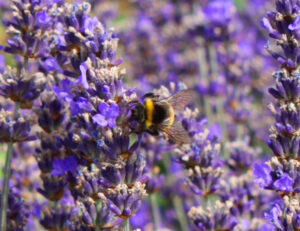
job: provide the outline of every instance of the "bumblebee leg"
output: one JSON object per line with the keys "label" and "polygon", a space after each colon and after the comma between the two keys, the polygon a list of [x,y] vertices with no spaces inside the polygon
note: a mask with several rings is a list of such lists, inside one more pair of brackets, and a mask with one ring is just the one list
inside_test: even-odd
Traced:
{"label": "bumblebee leg", "polygon": [[147,128],[147,132],[150,134],[154,136],[158,136],[159,134],[159,133],[158,129],[157,129],[153,127],[149,127],[151,128]]}

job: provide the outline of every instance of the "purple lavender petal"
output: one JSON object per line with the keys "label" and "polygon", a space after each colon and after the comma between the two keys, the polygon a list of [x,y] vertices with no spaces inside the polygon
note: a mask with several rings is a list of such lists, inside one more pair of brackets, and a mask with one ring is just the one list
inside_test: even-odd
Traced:
{"label": "purple lavender petal", "polygon": [[95,123],[97,123],[100,127],[104,127],[108,125],[108,123],[104,116],[100,114],[97,114],[93,116],[92,119]]}
{"label": "purple lavender petal", "polygon": [[254,180],[261,186],[259,187],[264,187],[268,186],[272,182],[272,178],[270,174],[271,173],[271,169],[270,168],[267,164],[263,163],[255,163],[253,166],[253,174],[256,179]]}
{"label": "purple lavender petal", "polygon": [[284,173],[281,177],[281,178],[275,181],[273,185],[274,185],[275,188],[282,191],[286,191],[289,192],[293,190],[293,188],[294,180],[286,173]]}

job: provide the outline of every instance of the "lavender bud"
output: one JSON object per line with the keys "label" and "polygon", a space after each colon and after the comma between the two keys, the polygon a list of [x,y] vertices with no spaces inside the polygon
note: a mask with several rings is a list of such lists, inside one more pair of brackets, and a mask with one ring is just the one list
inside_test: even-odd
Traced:
{"label": "lavender bud", "polygon": [[13,193],[10,191],[8,195],[7,217],[7,231],[12,231],[16,230],[21,231],[25,230],[26,225],[28,221],[29,211],[29,207],[24,202],[19,194]]}
{"label": "lavender bud", "polygon": [[6,71],[0,75],[0,95],[1,95],[14,101],[20,103],[21,108],[25,108],[27,109],[31,108],[34,100],[37,99],[44,88],[46,83],[45,76],[41,73],[37,73],[33,75],[29,76],[29,74],[23,68],[20,74],[18,74],[16,69],[12,69],[9,67],[7,67]]}
{"label": "lavender bud", "polygon": [[215,208],[210,208],[207,210],[205,210],[201,207],[192,207],[189,212],[188,215],[192,221],[195,226],[197,230],[214,230],[212,229],[221,230],[231,230],[236,226],[238,222],[236,218],[230,214],[230,209],[232,205],[229,201],[225,204],[222,203],[218,201],[217,200]]}

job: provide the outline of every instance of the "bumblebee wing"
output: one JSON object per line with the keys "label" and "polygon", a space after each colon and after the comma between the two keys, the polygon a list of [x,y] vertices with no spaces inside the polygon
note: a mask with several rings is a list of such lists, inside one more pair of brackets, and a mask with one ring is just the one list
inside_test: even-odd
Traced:
{"label": "bumblebee wing", "polygon": [[166,126],[161,128],[162,130],[163,131],[171,137],[177,142],[182,144],[186,144],[190,143],[190,138],[188,133],[183,127],[179,121],[175,121],[171,126]]}
{"label": "bumblebee wing", "polygon": [[167,97],[167,102],[173,107],[174,111],[179,112],[183,110],[186,105],[192,101],[193,97],[193,90],[189,89],[185,90],[180,91],[174,95],[173,95],[168,98]]}

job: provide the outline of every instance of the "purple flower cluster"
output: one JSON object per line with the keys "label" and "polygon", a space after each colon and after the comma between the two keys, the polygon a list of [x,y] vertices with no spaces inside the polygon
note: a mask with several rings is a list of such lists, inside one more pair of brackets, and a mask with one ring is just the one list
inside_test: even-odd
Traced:
{"label": "purple flower cluster", "polygon": [[[145,162],[142,154],[138,150],[141,138],[131,132],[126,122],[131,112],[129,104],[135,98],[134,89],[127,89],[123,82],[123,71],[118,67],[120,60],[115,60],[117,41],[115,34],[104,27],[97,18],[90,16],[90,3],[64,4],[60,1],[52,4],[39,1],[15,1],[14,11],[12,20],[4,24],[8,27],[8,34],[7,47],[2,47],[4,51],[18,55],[19,66],[16,70],[8,67],[6,71],[1,77],[1,95],[15,104],[15,112],[2,111],[2,142],[8,142],[10,152],[6,155],[11,156],[13,143],[30,140],[37,138],[33,150],[29,149],[35,156],[40,174],[40,184],[35,189],[46,199],[46,203],[42,203],[40,211],[31,214],[39,219],[41,225],[48,230],[58,229],[79,230],[111,228],[119,226],[136,212],[146,194],[145,185],[147,177],[144,173]],[[5,220],[10,221],[11,217],[5,217],[2,206],[1,227],[7,227]],[[42,202],[31,201],[33,208]],[[7,194],[5,190],[2,202],[6,203]],[[10,174],[9,162],[5,167]],[[4,187],[8,187],[7,176]],[[14,168],[12,174],[17,177]],[[137,142],[131,144],[135,137]],[[64,202],[67,198],[69,202]],[[16,178],[15,183],[19,182]]]}
{"label": "purple flower cluster", "polygon": [[[117,230],[197,230],[202,231],[219,230],[300,230],[300,164],[299,109],[300,89],[299,56],[300,0],[276,0],[272,10],[261,19],[267,8],[272,8],[271,0],[256,1],[235,0],[189,1],[166,0],[107,1],[15,0],[0,2],[0,17],[6,30],[6,45],[0,45],[4,55],[0,55],[0,161],[2,165],[2,153],[6,152],[3,170],[0,174],[1,189],[0,230],[63,230],[78,231]],[[193,103],[178,97],[176,104],[189,103],[180,112],[169,97],[185,89],[194,89]],[[270,73],[278,63],[281,69],[273,73],[275,84],[271,88]],[[176,142],[176,137],[186,138],[191,143],[183,144]],[[146,129],[149,124],[158,130],[148,135]],[[264,48],[267,36],[263,27],[271,39]],[[274,58],[275,63],[268,58],[267,52]],[[268,157],[269,149],[274,153],[273,157]]]}
{"label": "purple flower cluster", "polygon": [[188,182],[190,185],[191,189],[195,194],[204,196],[212,194],[219,189],[219,181],[222,174],[221,167],[223,163],[219,158],[220,144],[216,141],[214,137],[211,140],[208,136],[209,134],[209,130],[204,130],[203,133],[198,133],[195,143],[186,149],[186,151],[183,147],[180,151],[178,161],[183,164],[188,171]]}
{"label": "purple flower cluster", "polygon": [[7,229],[5,229],[9,231],[18,230],[23,230],[23,228],[27,223],[28,221],[29,209],[28,207],[22,199],[19,194],[15,193],[14,193],[10,191],[8,195],[7,204],[8,202],[7,210],[7,214],[8,220]]}
{"label": "purple flower cluster", "polygon": [[216,205],[214,208],[210,209],[207,211],[204,210],[200,207],[196,208],[194,207],[190,210],[188,215],[192,220],[195,225],[198,229],[199,230],[214,230],[212,229],[221,230],[233,230],[233,229],[236,225],[238,223],[235,217],[231,216],[229,209],[231,207],[230,203],[224,204],[217,201]]}
{"label": "purple flower cluster", "polygon": [[300,152],[299,121],[299,108],[300,82],[298,66],[299,64],[298,44],[299,36],[299,13],[300,1],[276,1],[276,11],[268,11],[266,16],[261,20],[262,26],[268,30],[270,38],[275,41],[279,49],[272,48],[270,44],[267,47],[268,51],[279,64],[281,69],[273,74],[276,83],[275,87],[269,88],[269,92],[276,100],[275,104],[270,104],[269,108],[273,112],[276,122],[271,128],[270,140],[268,141],[268,145],[273,152],[274,156],[268,161],[264,163],[256,163],[253,167],[253,173],[256,178],[257,183],[263,188],[276,191],[282,198],[269,212],[265,214],[266,219],[278,230],[295,230],[299,229],[299,194],[300,173],[299,156]]}

